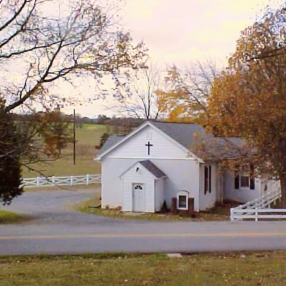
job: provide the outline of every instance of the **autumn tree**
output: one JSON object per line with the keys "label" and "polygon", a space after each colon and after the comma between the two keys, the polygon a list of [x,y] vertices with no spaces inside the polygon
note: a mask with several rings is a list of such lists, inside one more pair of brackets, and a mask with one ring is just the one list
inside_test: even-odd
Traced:
{"label": "autumn tree", "polygon": [[[133,45],[131,36],[121,28],[117,15],[122,1],[112,0],[105,1],[99,0],[76,0],[64,1],[56,0],[52,1],[46,0],[21,0],[17,1],[3,0],[0,4],[0,74],[1,78],[0,97],[4,103],[3,112],[8,115],[13,112],[28,112],[33,115],[39,107],[45,109],[52,108],[58,104],[76,103],[85,100],[81,98],[76,98],[69,95],[61,97],[50,90],[57,90],[65,82],[75,85],[77,81],[81,85],[79,78],[91,76],[96,83],[98,88],[103,85],[103,77],[111,77],[115,85],[115,97],[120,94],[123,75],[129,69],[139,69],[145,63],[146,50],[143,43]],[[40,122],[27,121],[21,128],[16,128],[17,132],[24,127],[26,136],[14,144],[18,149],[14,159],[23,158],[20,162],[28,167],[30,162],[35,162],[38,154],[45,151],[36,144],[36,132]],[[12,156],[8,151],[1,156]],[[102,94],[100,90],[95,90],[95,94]],[[99,96],[94,96],[86,100],[92,100]],[[28,145],[32,148],[21,148]],[[25,156],[21,155],[25,150]],[[6,172],[10,172],[6,167]]]}
{"label": "autumn tree", "polygon": [[43,139],[43,152],[49,156],[57,157],[61,156],[61,152],[67,145],[67,144],[72,142],[73,138],[69,122],[66,119],[64,114],[62,114],[58,108],[54,111],[50,112],[46,112],[41,121],[39,130],[39,134]]}
{"label": "autumn tree", "polygon": [[99,150],[100,150],[108,139],[109,135],[110,134],[106,132],[104,133],[103,133],[100,139],[100,141],[99,145],[96,145],[95,148]]}
{"label": "autumn tree", "polygon": [[208,123],[209,130],[220,136],[228,137],[233,136],[243,138],[252,150],[251,155],[256,164],[256,170],[261,174],[266,174],[280,179],[282,190],[282,202],[286,206],[286,53],[282,51],[286,48],[286,31],[285,27],[286,21],[286,10],[282,7],[274,11],[268,9],[260,21],[245,29],[238,40],[236,51],[230,59],[228,69],[221,73],[215,80],[208,103],[208,114],[210,119]]}
{"label": "autumn tree", "polygon": [[209,59],[203,62],[198,61],[196,62],[192,62],[182,69],[175,66],[168,68],[165,80],[168,86],[164,89],[158,89],[156,92],[160,99],[161,111],[167,114],[168,118],[168,121],[175,122],[193,122],[199,120],[202,122],[201,116],[206,114],[207,106],[207,102],[213,83],[214,78],[218,75],[221,69],[219,65],[214,61]]}

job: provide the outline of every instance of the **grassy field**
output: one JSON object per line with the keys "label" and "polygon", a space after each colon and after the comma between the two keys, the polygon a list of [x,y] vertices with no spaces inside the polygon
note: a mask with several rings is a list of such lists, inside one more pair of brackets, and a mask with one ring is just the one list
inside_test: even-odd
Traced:
{"label": "grassy field", "polygon": [[4,211],[0,209],[0,225],[3,224],[17,223],[22,221],[26,220],[26,217],[19,215],[18,214],[6,211]]}
{"label": "grassy field", "polygon": [[229,221],[230,212],[230,208],[229,204],[224,207],[216,207],[207,212],[201,212],[196,215],[198,216],[194,218],[188,217],[182,217],[178,215],[173,215],[169,213],[163,214],[159,214],[155,213],[155,214],[148,213],[136,215],[125,214],[118,210],[107,210],[98,208],[94,208],[101,205],[99,194],[93,198],[82,202],[72,207],[75,210],[81,212],[111,217],[123,218],[127,219],[156,220],[181,220],[204,221]]}
{"label": "grassy field", "polygon": [[[100,164],[93,160],[95,156],[97,151],[94,147],[99,144],[101,135],[107,130],[106,125],[88,124],[83,124],[81,128],[76,128],[76,165],[73,165],[73,146],[71,143],[63,152],[63,158],[53,161],[31,165],[32,168],[39,170],[47,176],[81,175],[99,173],[100,171]],[[24,178],[41,176],[37,172],[31,171],[30,172],[27,168],[23,168],[23,176]]]}
{"label": "grassy field", "polygon": [[280,286],[285,285],[286,277],[286,266],[285,264],[286,254],[285,250],[280,252],[241,253],[219,254],[205,254],[186,256],[179,258],[169,258],[164,255],[104,255],[62,256],[44,256],[0,257],[0,276],[1,286],[25,285],[34,286],[39,285],[44,286],[51,285],[55,286],[70,285],[68,286],[89,285],[168,285],[172,286],[189,285],[210,285],[214,286],[245,285],[271,285]]}

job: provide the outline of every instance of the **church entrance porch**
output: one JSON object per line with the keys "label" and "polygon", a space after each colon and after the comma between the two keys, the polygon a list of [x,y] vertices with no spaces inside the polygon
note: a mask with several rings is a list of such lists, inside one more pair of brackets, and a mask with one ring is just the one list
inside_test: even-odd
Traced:
{"label": "church entrance porch", "polygon": [[123,203],[122,210],[130,212],[146,212],[153,213],[161,210],[165,197],[164,188],[164,180],[166,176],[162,171],[149,160],[145,160],[143,161],[139,161],[129,167],[120,177],[122,182],[123,194]]}

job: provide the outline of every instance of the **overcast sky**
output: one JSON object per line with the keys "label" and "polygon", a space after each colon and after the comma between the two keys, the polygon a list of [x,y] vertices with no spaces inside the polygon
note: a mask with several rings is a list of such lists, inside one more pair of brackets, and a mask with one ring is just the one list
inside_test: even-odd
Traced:
{"label": "overcast sky", "polygon": [[[131,31],[135,43],[144,40],[149,50],[150,57],[163,67],[174,64],[179,66],[186,64],[191,61],[202,60],[207,57],[224,62],[235,49],[235,45],[241,30],[254,22],[256,14],[270,2],[267,0],[127,0],[127,4],[123,11],[124,17],[123,22],[126,28]],[[109,111],[104,110],[102,101],[98,101],[93,104],[82,107],[76,107],[76,112],[84,116],[93,117],[99,114],[103,114],[112,115]],[[88,83],[81,92],[92,93],[92,87],[88,89]],[[73,108],[66,108],[64,112],[71,113]]]}

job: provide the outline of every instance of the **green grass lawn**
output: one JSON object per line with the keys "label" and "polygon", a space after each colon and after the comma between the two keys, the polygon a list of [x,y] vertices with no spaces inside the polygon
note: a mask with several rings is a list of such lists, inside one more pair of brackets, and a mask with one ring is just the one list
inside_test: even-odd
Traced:
{"label": "green grass lawn", "polygon": [[201,212],[196,215],[198,216],[194,218],[188,217],[182,217],[178,215],[173,215],[169,213],[163,214],[158,213],[152,214],[153,213],[148,213],[137,215],[132,215],[127,213],[123,213],[119,210],[107,210],[99,208],[94,208],[101,205],[99,194],[94,197],[94,198],[80,202],[72,207],[75,210],[81,212],[111,217],[123,218],[128,219],[151,220],[181,220],[204,221],[229,221],[230,213],[229,206],[221,207],[214,208],[209,211]]}
{"label": "green grass lawn", "polygon": [[[71,157],[63,158],[55,161],[35,164],[33,167],[45,174],[47,176],[65,176],[76,175],[95,174],[101,172],[101,167],[100,163],[94,161],[93,159],[95,155],[88,157],[84,157],[82,156],[76,160],[76,165],[73,165],[73,161]],[[34,171],[30,171],[25,168],[23,172],[23,178],[30,178],[34,177],[41,176],[40,174]]]}
{"label": "green grass lawn", "polygon": [[184,256],[181,258],[167,258],[166,255],[93,255],[71,256],[34,256],[12,257],[0,257],[0,276],[1,286],[10,286],[15,285],[28,286],[46,286],[50,285],[57,286],[67,285],[71,286],[88,285],[96,286],[105,285],[172,285],[176,286],[185,285],[209,285],[214,286],[245,285],[249,286],[256,285],[285,285],[286,277],[286,251],[279,252],[240,253],[220,254],[201,254],[189,256]]}
{"label": "green grass lawn", "polygon": [[[31,167],[42,172],[47,176],[58,176],[79,175],[100,173],[101,169],[100,163],[96,162],[93,160],[97,152],[95,146],[99,144],[101,135],[108,130],[105,125],[91,124],[83,124],[81,128],[76,128],[76,165],[73,164],[73,145],[69,144],[65,150],[63,150],[63,157],[57,160],[46,162],[40,162],[36,164],[31,165]],[[24,178],[29,178],[33,177],[42,176],[40,174],[34,171],[30,171],[26,168],[23,168],[22,174]]]}
{"label": "green grass lawn", "polygon": [[[21,222],[26,220],[27,218],[18,214],[6,211],[4,211],[0,209],[0,225],[3,224],[16,223]],[[1,282],[0,284],[1,286]]]}

